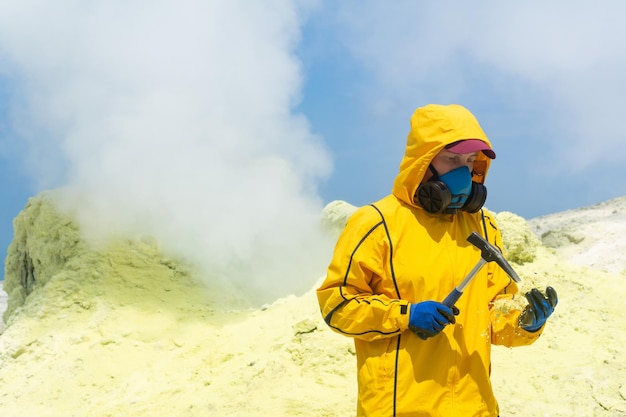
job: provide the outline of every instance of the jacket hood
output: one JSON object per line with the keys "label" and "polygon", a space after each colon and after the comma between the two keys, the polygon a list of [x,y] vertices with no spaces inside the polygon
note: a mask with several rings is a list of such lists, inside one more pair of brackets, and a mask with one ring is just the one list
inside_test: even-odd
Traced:
{"label": "jacket hood", "polygon": [[[415,193],[425,175],[432,160],[444,147],[460,140],[477,139],[486,142],[491,148],[491,144],[473,114],[462,106],[454,104],[450,105],[429,104],[416,110],[410,120],[411,127],[409,132],[404,156],[400,165],[399,172],[395,179],[393,187],[393,194],[398,198],[411,206],[418,207],[414,200]],[[474,164],[473,181],[483,184],[490,165],[490,159],[480,151]]]}

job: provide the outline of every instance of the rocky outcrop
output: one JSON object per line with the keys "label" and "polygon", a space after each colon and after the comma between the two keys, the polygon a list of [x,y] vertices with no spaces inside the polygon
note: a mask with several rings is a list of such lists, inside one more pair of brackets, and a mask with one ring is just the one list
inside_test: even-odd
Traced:
{"label": "rocky outcrop", "polygon": [[9,294],[8,305],[3,317],[6,322],[16,310],[24,304],[26,297],[36,289],[42,287],[57,274],[64,270],[67,266],[68,261],[80,262],[81,254],[85,253],[85,248],[81,241],[77,227],[69,217],[61,215],[53,206],[53,193],[44,193],[39,196],[31,198],[25,207],[14,220],[14,237],[8,249],[5,265],[5,274],[4,291]]}
{"label": "rocky outcrop", "polygon": [[[237,309],[237,300],[228,288],[195,275],[193,269],[161,252],[158,242],[148,236],[128,236],[104,242],[86,244],[71,217],[56,210],[54,192],[32,198],[15,222],[15,237],[6,260],[5,287],[9,292],[8,326],[0,337],[0,414],[15,417],[40,416],[208,416],[329,416],[354,414],[356,391],[355,359],[352,340],[332,332],[320,316],[315,294],[316,282],[305,295],[284,297],[260,308]],[[591,415],[606,417],[626,414],[623,389],[624,319],[620,305],[626,294],[619,282],[622,277],[564,262],[532,236],[527,221],[511,213],[499,213],[496,217],[503,234],[505,250],[522,280],[521,290],[552,285],[559,292],[559,305],[546,330],[535,345],[518,349],[492,349],[492,380],[502,410],[510,414],[533,415],[538,409],[549,410],[552,416]],[[354,207],[337,201],[325,208],[325,226],[334,234],[339,233]],[[549,230],[548,222],[542,222],[543,231]]]}

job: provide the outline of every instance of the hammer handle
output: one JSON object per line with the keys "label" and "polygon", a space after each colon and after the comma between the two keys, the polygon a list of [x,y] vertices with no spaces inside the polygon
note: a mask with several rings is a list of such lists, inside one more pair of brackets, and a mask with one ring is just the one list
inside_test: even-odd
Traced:
{"label": "hammer handle", "polygon": [[442,303],[448,307],[452,308],[456,302],[460,297],[466,287],[482,268],[487,262],[482,257],[471,271],[457,287],[453,289],[443,301]]}
{"label": "hammer handle", "polygon": [[453,307],[458,300],[462,294],[463,293],[455,288],[448,295],[443,301],[442,303],[447,306],[451,308]]}

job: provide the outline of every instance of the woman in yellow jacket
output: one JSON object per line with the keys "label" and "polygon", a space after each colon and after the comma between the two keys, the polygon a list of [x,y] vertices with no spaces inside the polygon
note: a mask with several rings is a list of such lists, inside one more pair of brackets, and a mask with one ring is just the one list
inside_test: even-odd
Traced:
{"label": "woman in yellow jacket", "polygon": [[338,242],[325,280],[317,292],[322,314],[327,324],[338,333],[354,338],[357,358],[358,391],[357,416],[498,416],[499,410],[490,382],[490,345],[518,346],[531,344],[540,336],[545,322],[557,303],[556,292],[549,286],[545,295],[535,289],[526,294],[529,304],[524,311],[495,309],[493,304],[498,298],[511,297],[519,291],[516,285],[494,262],[488,263],[475,277],[452,309],[440,303],[480,261],[480,250],[468,243],[466,238],[473,232],[477,232],[498,248],[502,248],[501,236],[493,216],[482,208],[486,198],[485,178],[495,154],[487,137],[473,115],[464,107],[457,105],[426,105],[413,113],[404,157],[390,195],[373,204],[359,208],[350,218]]}

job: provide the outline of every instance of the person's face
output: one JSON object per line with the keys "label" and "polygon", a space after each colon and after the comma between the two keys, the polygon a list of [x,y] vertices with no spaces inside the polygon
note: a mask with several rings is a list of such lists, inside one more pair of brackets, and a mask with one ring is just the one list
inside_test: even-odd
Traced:
{"label": "person's face", "polygon": [[[474,162],[477,156],[477,152],[475,152],[464,154],[459,154],[451,152],[443,148],[434,158],[431,163],[440,176],[460,167],[467,166],[471,173],[473,170]],[[429,180],[433,176],[432,172],[428,170],[424,179],[424,182]]]}

